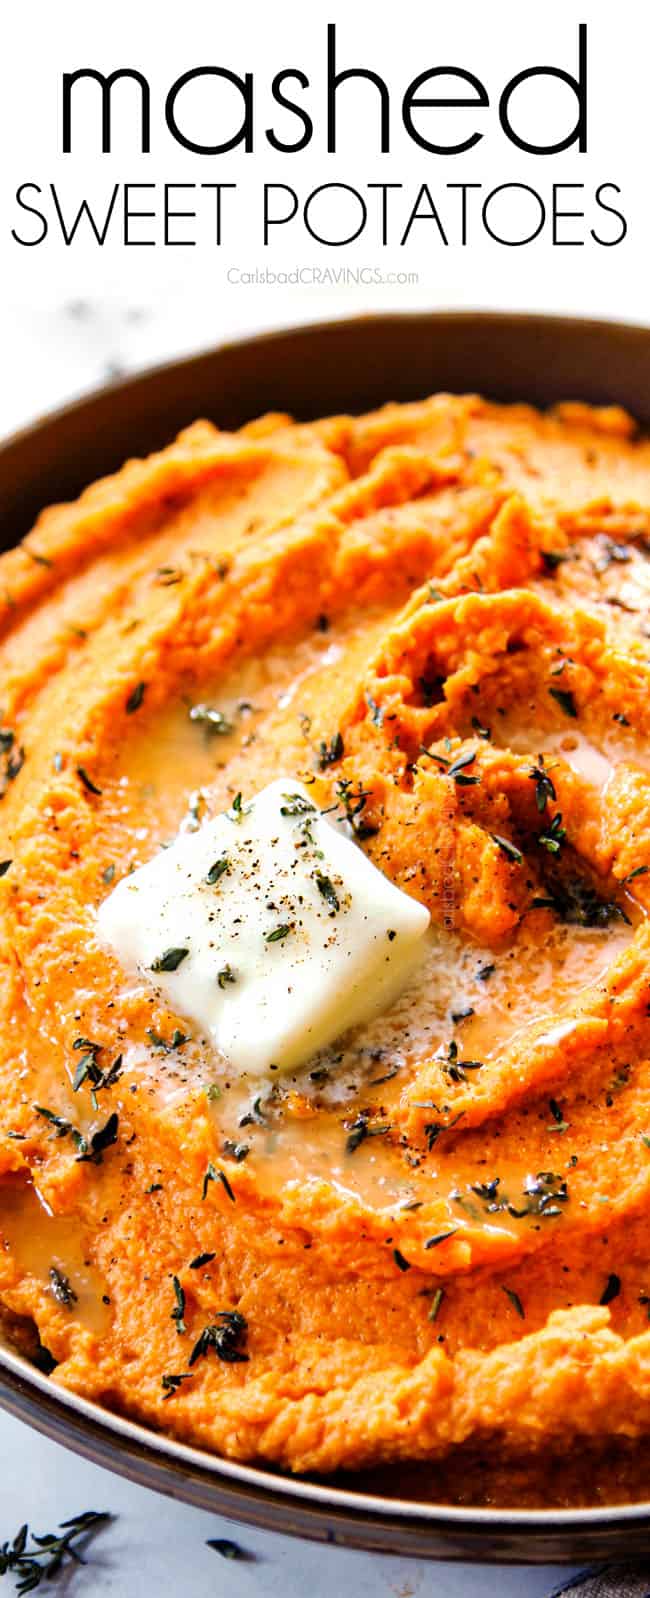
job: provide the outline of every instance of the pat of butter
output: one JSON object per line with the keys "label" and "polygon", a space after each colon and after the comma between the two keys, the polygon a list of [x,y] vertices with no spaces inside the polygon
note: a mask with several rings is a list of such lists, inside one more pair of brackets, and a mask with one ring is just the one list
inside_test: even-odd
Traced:
{"label": "pat of butter", "polygon": [[281,777],[246,803],[236,799],[234,808],[177,839],[152,860],[123,880],[98,909],[98,932],[126,967],[138,967],[178,1013],[194,1019],[237,1071],[255,1073],[298,1066],[348,1028],[374,1014],[396,997],[411,973],[429,923],[428,910],[396,887],[371,863],[339,822],[318,810],[303,785]]}

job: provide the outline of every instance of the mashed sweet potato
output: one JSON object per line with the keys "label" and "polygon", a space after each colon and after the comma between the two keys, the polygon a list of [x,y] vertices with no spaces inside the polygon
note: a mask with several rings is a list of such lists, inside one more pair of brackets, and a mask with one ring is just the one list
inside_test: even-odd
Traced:
{"label": "mashed sweet potato", "polygon": [[[441,394],[423,403],[301,426],[271,415],[231,436],[199,421],[167,449],[45,512],[24,543],[0,558],[1,1005],[0,1050],[0,1303],[36,1326],[56,1383],[227,1456],[318,1472],[440,1459],[489,1438],[494,1459],[646,1437],[650,1430],[650,742],[650,448],[621,411],[565,405],[550,415]],[[429,909],[433,927],[420,971],[393,1007],[280,1081],[235,1078],[186,1017],[165,1011],[155,990],[124,972],[95,936],[95,910],[114,884],[172,838],[283,772],[309,783],[316,803],[341,815],[376,865]]]}

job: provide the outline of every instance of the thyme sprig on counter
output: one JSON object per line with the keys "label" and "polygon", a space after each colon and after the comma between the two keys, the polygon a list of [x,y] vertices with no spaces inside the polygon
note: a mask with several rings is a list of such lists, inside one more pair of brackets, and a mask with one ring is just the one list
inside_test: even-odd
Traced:
{"label": "thyme sprig on counter", "polygon": [[[13,1574],[16,1578],[16,1592],[22,1595],[34,1591],[43,1581],[55,1579],[60,1572],[72,1563],[85,1564],[78,1544],[84,1547],[93,1535],[115,1518],[107,1512],[88,1511],[60,1523],[58,1533],[30,1534],[28,1522],[22,1526],[13,1539],[0,1545],[0,1575]],[[31,1534],[31,1546],[28,1545]]]}

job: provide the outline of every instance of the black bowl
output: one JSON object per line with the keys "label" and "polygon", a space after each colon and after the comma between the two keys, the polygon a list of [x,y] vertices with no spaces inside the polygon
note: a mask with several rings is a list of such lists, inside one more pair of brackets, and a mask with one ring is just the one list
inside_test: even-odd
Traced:
{"label": "black bowl", "polygon": [[[162,446],[182,427],[201,415],[228,429],[267,410],[287,410],[300,419],[377,407],[387,400],[413,400],[438,390],[481,393],[497,399],[524,399],[544,406],[562,398],[623,405],[650,426],[650,328],[545,316],[480,313],[417,313],[356,318],[252,337],[109,386],[24,429],[0,445],[0,548],[10,546],[26,533],[42,506],[75,496],[86,484],[118,467],[124,459]],[[59,1390],[0,1340],[0,1403],[18,1417],[86,1457],[144,1485],[243,1522],[332,1543],[417,1556],[520,1563],[620,1559],[646,1555],[650,1546],[650,1503],[576,1510],[477,1509],[438,1504],[400,1487],[400,1470],[395,1468],[390,1492],[361,1490],[350,1477],[319,1483],[231,1463],[181,1445]]]}

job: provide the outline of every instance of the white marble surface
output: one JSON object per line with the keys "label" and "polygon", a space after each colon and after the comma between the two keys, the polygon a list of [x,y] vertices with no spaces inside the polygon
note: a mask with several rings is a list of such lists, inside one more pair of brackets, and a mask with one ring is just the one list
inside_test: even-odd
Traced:
{"label": "white marble surface", "polygon": [[[233,1598],[334,1598],[338,1594],[354,1594],[356,1598],[422,1598],[435,1592],[437,1598],[484,1598],[488,1582],[498,1581],[500,1598],[548,1598],[571,1573],[548,1567],[487,1569],[463,1564],[433,1563],[360,1553],[249,1530],[136,1487],[81,1460],[0,1412],[0,1544],[28,1517],[37,1533],[52,1530],[58,1522],[87,1509],[109,1510],[117,1519],[97,1536],[88,1551],[88,1565],[62,1585],[65,1598],[133,1597],[137,1593],[146,1598],[207,1598],[208,1593]],[[236,1541],[244,1557],[228,1561],[207,1546],[207,1540],[221,1537]]]}
{"label": "white marble surface", "polygon": [[[547,1598],[571,1573],[554,1568],[484,1570],[477,1566],[427,1563],[350,1552],[228,1526],[215,1518],[133,1486],[73,1456],[0,1412],[0,1544],[27,1518],[40,1533],[86,1508],[108,1509],[118,1518],[93,1546],[88,1568],[73,1574],[63,1588],[66,1594],[100,1598],[105,1594],[157,1594],[161,1598],[199,1598],[216,1592],[237,1598],[332,1598],[341,1591],[363,1598],[412,1598],[435,1592],[438,1598],[479,1598],[496,1580],[502,1598]],[[228,318],[211,302],[195,305],[161,296],[147,301],[124,287],[109,300],[67,299],[25,307],[18,299],[4,316],[10,380],[0,387],[0,433],[6,433],[48,408],[118,374],[233,332],[253,321],[238,304],[231,305]],[[251,1557],[227,1563],[205,1545],[214,1536],[233,1536]],[[255,325],[271,325],[296,318],[284,300],[280,306],[267,306]],[[333,312],[334,304],[303,305],[302,319]]]}

